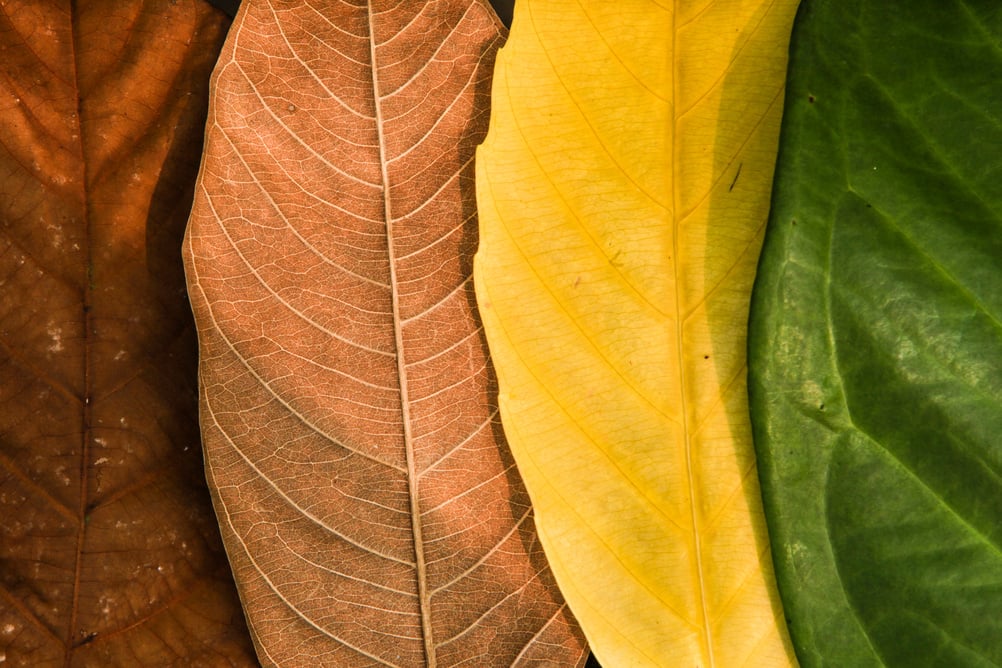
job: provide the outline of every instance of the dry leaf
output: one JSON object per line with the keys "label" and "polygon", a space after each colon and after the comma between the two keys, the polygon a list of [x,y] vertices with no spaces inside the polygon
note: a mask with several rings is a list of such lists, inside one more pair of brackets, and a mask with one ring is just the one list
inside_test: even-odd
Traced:
{"label": "dry leaf", "polygon": [[358,5],[245,1],[216,71],[205,156],[186,246],[187,270],[200,335],[203,431],[209,473],[223,533],[261,659],[268,664],[297,665],[574,665],[584,661],[584,644],[552,580],[533,528],[531,508],[498,424],[495,383],[475,312],[471,268],[477,230],[473,182],[473,151],[486,130],[490,74],[503,29],[485,1],[377,2]]}
{"label": "dry leaf", "polygon": [[206,5],[190,1],[147,3],[121,0],[81,3],[7,0],[0,7],[0,285],[0,640],[0,661],[6,666],[252,665],[254,659],[204,487],[198,443],[194,381],[195,344],[178,253],[201,146],[209,72],[225,32],[226,20]]}

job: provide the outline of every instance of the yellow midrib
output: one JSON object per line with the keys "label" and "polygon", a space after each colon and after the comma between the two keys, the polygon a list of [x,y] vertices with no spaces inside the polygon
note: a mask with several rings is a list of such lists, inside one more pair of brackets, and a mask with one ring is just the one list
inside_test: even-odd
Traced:
{"label": "yellow midrib", "polygon": [[691,528],[691,548],[693,553],[696,588],[702,625],[700,644],[704,660],[708,668],[715,666],[709,613],[706,601],[706,579],[704,575],[700,537],[700,528],[696,500],[697,493],[694,470],[691,431],[689,389],[686,383],[684,347],[684,335],[683,292],[680,288],[683,278],[680,271],[679,224],[676,214],[681,208],[679,166],[677,158],[679,151],[678,103],[681,98],[679,88],[678,55],[678,6],[672,6],[671,42],[669,55],[672,87],[671,104],[670,184],[672,203],[671,211],[672,259],[671,257],[674,294],[674,308],[676,357],[683,433]]}

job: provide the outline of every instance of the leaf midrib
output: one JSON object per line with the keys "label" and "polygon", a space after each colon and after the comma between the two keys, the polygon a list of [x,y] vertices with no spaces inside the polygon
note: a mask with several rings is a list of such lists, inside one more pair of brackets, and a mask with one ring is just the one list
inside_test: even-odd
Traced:
{"label": "leaf midrib", "polygon": [[692,541],[695,563],[695,578],[698,584],[697,592],[702,621],[702,631],[700,643],[707,666],[711,668],[716,665],[714,660],[710,616],[707,607],[706,582],[702,560],[699,519],[695,500],[697,495],[693,458],[693,426],[689,420],[690,390],[686,384],[683,324],[687,315],[683,313],[681,283],[684,277],[680,274],[679,221],[677,214],[681,209],[678,156],[681,152],[678,147],[680,133],[679,122],[683,114],[678,113],[677,106],[681,96],[679,88],[679,63],[677,42],[679,33],[677,6],[672,8],[671,42],[669,58],[670,62],[672,87],[671,98],[671,143],[669,149],[669,160],[671,197],[672,271],[674,294],[675,345],[679,383],[679,389],[686,469],[686,478],[690,511]]}
{"label": "leaf midrib", "polygon": [[92,223],[89,196],[89,165],[86,159],[82,127],[83,119],[83,103],[78,65],[79,39],[77,32],[78,24],[74,19],[74,9],[71,7],[69,38],[73,72],[72,85],[76,100],[76,115],[74,121],[77,126],[75,149],[77,150],[82,172],[80,202],[84,232],[81,239],[85,264],[82,294],[83,345],[84,357],[82,368],[83,378],[83,395],[81,405],[81,432],[79,488],[78,506],[76,510],[77,534],[74,552],[74,566],[70,615],[65,638],[64,667],[70,668],[77,644],[74,639],[77,634],[81,581],[82,559],[87,527],[86,518],[88,502],[90,446],[92,439],[92,406],[93,384],[92,363],[93,250],[91,240]]}
{"label": "leaf midrib", "polygon": [[377,131],[388,259],[390,293],[401,407],[401,414],[406,463],[412,533],[414,545],[418,603],[427,668],[436,668],[436,656],[432,631],[431,616],[419,497],[419,479],[417,471],[411,422],[407,372],[403,336],[393,231],[393,218],[384,132],[377,62],[375,25],[372,4],[367,2],[367,11],[374,111],[374,121]]}

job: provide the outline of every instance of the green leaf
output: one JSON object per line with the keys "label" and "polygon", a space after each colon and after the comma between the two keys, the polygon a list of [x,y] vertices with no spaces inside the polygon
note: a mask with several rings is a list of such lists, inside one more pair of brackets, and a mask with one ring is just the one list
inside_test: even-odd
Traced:
{"label": "green leaf", "polygon": [[949,3],[931,2],[888,3],[839,0],[804,2],[793,34],[785,114],[771,216],[753,297],[749,359],[753,427],[777,575],[795,647],[804,666],[978,666],[1002,664],[1002,423],[1002,82],[1002,4],[995,2]]}

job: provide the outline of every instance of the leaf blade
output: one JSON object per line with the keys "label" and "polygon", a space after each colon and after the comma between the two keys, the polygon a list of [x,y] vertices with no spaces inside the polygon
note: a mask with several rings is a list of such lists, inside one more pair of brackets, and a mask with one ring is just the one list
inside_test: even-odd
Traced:
{"label": "leaf blade", "polygon": [[494,382],[472,303],[469,266],[477,228],[471,188],[473,148],[484,130],[486,86],[502,31],[491,9],[482,2],[383,3],[334,7],[325,16],[300,3],[245,3],[216,76],[215,113],[185,256],[199,325],[205,444],[220,519],[261,657],[266,662],[298,661],[302,652],[323,663],[369,662],[388,665],[452,665],[465,660],[582,662],[584,646],[549,574],[532,528],[530,506],[497,427]]}
{"label": "leaf blade", "polygon": [[201,146],[209,72],[227,26],[223,18],[199,3],[185,2],[154,8],[127,1],[74,7],[52,3],[7,3],[0,13],[0,38],[5,53],[0,164],[4,175],[0,235],[3,283],[0,394],[5,408],[0,413],[0,562],[0,649],[10,665],[145,665],[180,660],[207,665],[253,665],[254,658],[208,504],[197,446],[194,340],[177,253]]}
{"label": "leaf blade", "polygon": [[476,269],[479,304],[500,376],[503,423],[534,501],[540,533],[555,572],[599,659],[611,665],[659,665],[665,657],[707,665],[762,661],[772,666],[792,661],[772,583],[745,402],[742,329],[765,215],[779,118],[786,34],[796,3],[751,3],[703,8],[683,4],[629,3],[614,8],[530,2],[517,7],[513,33],[501,51],[495,77],[491,132],[478,154],[478,193],[482,226]]}
{"label": "leaf blade", "polygon": [[[775,527],[777,568],[798,651],[810,665],[973,664],[999,660],[996,634],[987,622],[996,603],[989,582],[970,579],[995,567],[998,540],[989,509],[976,499],[993,494],[999,389],[992,351],[999,350],[997,160],[983,149],[997,133],[997,113],[983,101],[995,95],[984,65],[998,59],[999,13],[988,6],[958,7],[948,13],[921,3],[894,17],[893,30],[875,27],[888,17],[868,7],[817,2],[806,5],[795,35],[790,83],[791,98],[777,175],[777,192],[753,308],[751,351],[755,425],[771,527]],[[820,30],[839,37],[821,54],[809,42]],[[799,429],[804,449],[784,447],[793,428]],[[821,299],[821,313],[807,314],[804,305]],[[795,168],[802,184],[789,177]]]}

